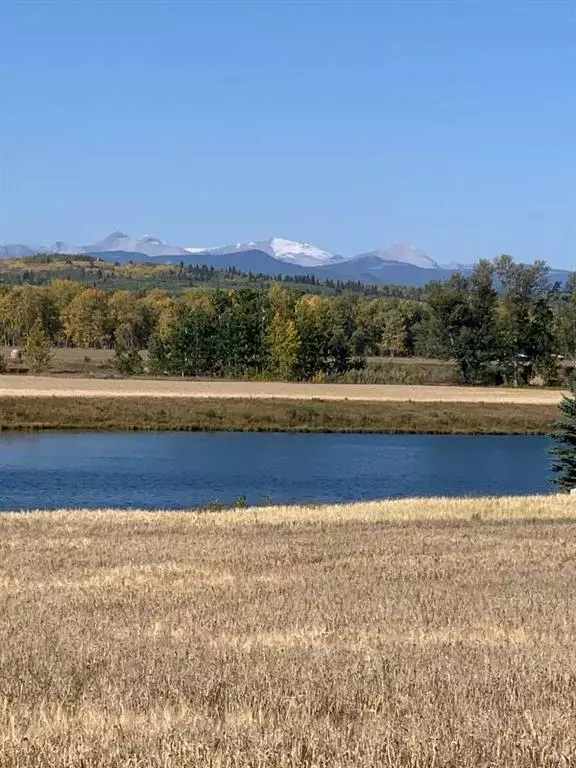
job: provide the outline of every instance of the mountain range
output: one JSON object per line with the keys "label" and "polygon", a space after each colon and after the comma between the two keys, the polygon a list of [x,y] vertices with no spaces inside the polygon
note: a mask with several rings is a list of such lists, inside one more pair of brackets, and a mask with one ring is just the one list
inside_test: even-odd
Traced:
{"label": "mountain range", "polygon": [[288,240],[281,238],[271,238],[267,240],[254,241],[232,245],[206,249],[196,248],[187,248],[188,252],[193,254],[202,253],[213,256],[225,253],[245,253],[249,251],[260,251],[275,259],[305,267],[319,267],[344,261],[343,257],[321,249],[309,243]]}
{"label": "mountain range", "polygon": [[[25,257],[41,253],[88,254],[101,259],[121,262],[188,264],[200,265],[206,264],[217,269],[236,268],[244,272],[263,273],[271,276],[313,274],[322,279],[416,286],[423,286],[433,280],[444,280],[457,271],[469,274],[473,266],[456,263],[441,265],[414,246],[402,243],[380,248],[349,258],[319,248],[309,243],[276,238],[208,248],[184,247],[168,244],[150,235],[134,238],[121,231],[115,231],[103,239],[87,245],[79,245],[60,240],[49,246],[14,244],[0,245],[0,259]],[[565,282],[569,273],[561,270],[552,270],[550,279]]]}

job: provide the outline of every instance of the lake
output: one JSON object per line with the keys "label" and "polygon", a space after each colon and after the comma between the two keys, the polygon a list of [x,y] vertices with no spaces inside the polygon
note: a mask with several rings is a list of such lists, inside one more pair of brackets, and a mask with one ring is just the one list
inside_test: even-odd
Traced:
{"label": "lake", "polygon": [[183,509],[215,501],[230,502],[242,494],[253,504],[274,503],[344,502],[365,499],[447,495],[451,496],[550,493],[549,438],[529,436],[467,436],[241,433],[179,433],[175,432],[137,433],[85,433],[41,432],[37,433],[0,433],[0,510],[72,507],[160,508]]}

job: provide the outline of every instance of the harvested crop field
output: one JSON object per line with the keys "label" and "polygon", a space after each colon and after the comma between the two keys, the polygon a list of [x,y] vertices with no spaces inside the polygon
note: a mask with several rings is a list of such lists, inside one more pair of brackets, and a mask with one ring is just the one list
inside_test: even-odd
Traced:
{"label": "harvested crop field", "polygon": [[504,388],[411,385],[322,384],[275,382],[205,381],[166,379],[108,379],[36,376],[13,376],[0,376],[0,397],[16,396],[29,397],[49,396],[72,397],[145,397],[299,399],[436,402],[515,403],[554,405],[561,401],[562,391],[531,388],[508,389]]}
{"label": "harvested crop field", "polygon": [[227,768],[391,766],[395,768],[569,766],[576,761],[576,507],[569,496],[512,499],[396,501],[327,508],[277,508],[209,513],[65,512],[0,515],[0,765],[4,768],[168,768],[218,766]]}

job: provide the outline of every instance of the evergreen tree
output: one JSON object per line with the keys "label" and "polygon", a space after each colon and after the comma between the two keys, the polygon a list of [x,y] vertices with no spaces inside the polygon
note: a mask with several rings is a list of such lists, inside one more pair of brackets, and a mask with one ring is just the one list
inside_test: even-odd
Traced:
{"label": "evergreen tree", "polygon": [[557,351],[572,363],[576,363],[576,273],[571,273],[569,277],[564,291],[559,297],[555,307],[554,320],[554,333]]}
{"label": "evergreen tree", "polygon": [[568,396],[564,396],[559,407],[562,417],[554,424],[555,430],[553,436],[555,444],[551,451],[555,460],[552,469],[557,475],[554,482],[561,488],[568,490],[576,488],[576,384],[572,382]]}

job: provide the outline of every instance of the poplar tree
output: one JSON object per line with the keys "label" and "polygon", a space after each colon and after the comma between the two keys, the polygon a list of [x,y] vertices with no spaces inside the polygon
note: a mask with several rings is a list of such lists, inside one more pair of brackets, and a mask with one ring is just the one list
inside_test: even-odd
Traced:
{"label": "poplar tree", "polygon": [[278,311],[271,320],[267,333],[268,355],[268,372],[273,376],[285,380],[293,379],[295,375],[300,343],[294,320],[282,316]]}
{"label": "poplar tree", "polygon": [[23,359],[28,366],[31,372],[36,373],[47,367],[52,357],[51,344],[50,340],[44,329],[40,320],[37,320],[29,332],[22,350]]}

